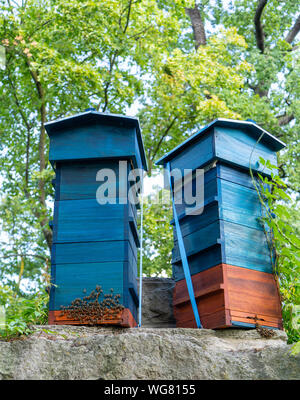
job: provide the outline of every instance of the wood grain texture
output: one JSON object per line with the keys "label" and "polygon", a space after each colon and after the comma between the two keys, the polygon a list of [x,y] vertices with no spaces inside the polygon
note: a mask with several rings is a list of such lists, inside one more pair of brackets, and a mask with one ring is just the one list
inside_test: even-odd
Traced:
{"label": "wood grain texture", "polygon": [[224,221],[223,223],[224,239],[224,246],[226,257],[226,263],[232,265],[269,273],[272,274],[272,263],[268,246],[266,239],[265,233],[262,231],[244,226]]}
{"label": "wood grain texture", "polygon": [[213,132],[209,132],[205,137],[199,137],[199,139],[193,143],[193,145],[182,150],[180,154],[176,155],[171,161],[170,164],[171,170],[177,168],[183,172],[184,169],[188,168],[193,170],[200,167],[204,165],[210,161],[214,158],[213,139]]}
{"label": "wood grain texture", "polygon": [[56,189],[59,187],[59,191],[56,190],[56,199],[57,200],[95,199],[98,187],[105,181],[97,181],[96,178],[98,171],[105,169],[111,170],[116,178],[114,183],[110,177],[111,185],[107,185],[109,189],[106,193],[107,198],[112,196],[114,185],[116,190],[117,198],[123,197],[122,192],[126,192],[133,182],[128,182],[128,175],[132,169],[132,165],[128,160],[127,163],[127,171],[124,167],[124,171],[119,169],[119,161],[125,162],[126,160],[122,159],[98,159],[96,160],[79,160],[59,162],[57,163],[56,172]]}
{"label": "wood grain texture", "polygon": [[281,304],[277,286],[274,275],[272,274],[227,265],[226,270],[228,282],[229,306],[232,311],[247,312],[250,316],[254,314],[272,317],[278,319],[278,316],[281,316]]}
{"label": "wood grain texture", "polygon": [[[194,255],[190,256],[188,260],[189,264],[189,268],[192,275],[199,273],[201,271],[203,271],[222,263],[223,259],[222,253],[222,249],[220,244],[204,250]],[[181,261],[175,263],[172,257],[172,276],[175,281],[179,281],[185,278],[182,266]]]}
{"label": "wood grain texture", "polygon": [[[186,253],[188,257],[210,247],[215,245],[219,243],[220,237],[220,225],[218,220],[184,237],[183,238]],[[181,260],[178,243],[174,242],[173,262],[175,263]]]}
{"label": "wood grain texture", "polygon": [[157,161],[156,165],[164,165],[182,153],[187,149],[195,146],[201,140],[220,128],[220,130],[228,128],[232,130],[239,131],[239,135],[242,141],[246,135],[253,139],[255,143],[258,142],[274,152],[281,150],[286,146],[283,142],[277,139],[257,125],[247,121],[240,121],[218,118],[202,128],[198,132],[191,136],[178,146],[162,157]]}
{"label": "wood grain texture", "polygon": [[137,259],[137,250],[131,248],[129,241],[126,241],[110,241],[94,242],[72,243],[59,243],[53,245],[52,256],[51,260],[53,264],[93,263],[98,262],[121,262],[130,260],[131,254],[132,253],[135,260]]}
{"label": "wood grain texture", "polygon": [[[206,215],[206,211],[214,200],[217,200],[219,209],[215,211],[215,219],[219,218],[227,221],[236,223],[261,230],[263,229],[259,219],[262,215],[261,207],[258,195],[254,189],[240,184],[216,177],[214,179],[206,180],[203,189],[203,195],[204,203],[201,204],[204,206],[203,212],[194,216],[194,219],[202,220],[205,221]],[[178,199],[182,198],[182,204],[176,204],[176,210],[181,221],[183,224],[186,217],[191,221],[193,220],[187,215],[187,210],[192,207],[195,207],[196,203],[193,205],[185,204],[184,197],[185,192],[194,194],[196,191],[195,185],[199,185],[197,191],[199,192],[201,187],[199,179],[195,179],[183,187],[182,193],[180,196],[177,194]],[[204,175],[210,174],[211,170]],[[216,170],[217,168],[212,169]]]}
{"label": "wood grain texture", "polygon": [[[230,318],[230,314],[228,310],[220,310],[208,315],[205,315],[201,316],[201,322],[202,324],[205,329],[216,329],[231,328],[232,326]],[[191,320],[186,320],[182,321],[180,320],[176,321],[176,327],[181,328],[197,328],[194,318],[189,319]]]}
{"label": "wood grain texture", "polygon": [[270,170],[259,163],[259,158],[261,157],[266,160],[269,160],[273,165],[277,165],[277,161],[276,152],[272,151],[269,147],[261,142],[257,143],[257,139],[250,135],[244,130],[230,128],[218,127],[214,131],[216,153],[215,154],[218,159],[226,161],[233,165],[237,165],[246,169],[249,170],[250,156],[251,158],[251,168],[256,171],[262,172],[267,175],[271,174]]}
{"label": "wood grain texture", "polygon": [[[111,289],[120,296],[120,303],[130,310],[130,315],[125,312],[121,318],[123,322],[117,321],[118,325],[133,326],[132,318],[136,320],[138,299],[137,290],[137,248],[139,241],[137,226],[137,205],[128,204],[127,192],[134,183],[128,181],[128,175],[134,168],[146,166],[138,121],[121,121],[120,117],[95,116],[88,114],[47,126],[50,139],[50,160],[56,172],[56,177],[54,183],[55,193],[54,217],[52,226],[53,232],[53,244],[51,258],[52,264],[51,268],[50,311],[56,310],[61,306],[67,306],[76,298],[82,298],[88,295],[97,285],[101,285],[105,293],[109,294]],[[100,187],[107,189],[101,194],[105,200],[112,201],[117,204],[99,204],[96,199]],[[104,169],[112,171],[116,179],[107,181],[107,173],[100,177],[98,172]],[[120,169],[119,160],[126,164],[125,170]]]}
{"label": "wood grain texture", "polygon": [[[264,232],[260,230],[242,225],[222,220],[218,220],[187,235],[183,239],[189,261],[191,256],[198,254],[205,250],[205,259],[210,251],[213,251],[212,258],[215,258],[216,244],[220,244],[221,248],[222,262],[241,267],[265,272],[272,273],[272,263],[268,246]],[[172,263],[177,265],[181,259],[177,240],[174,244]],[[191,269],[191,273],[199,272],[205,268],[205,265],[198,263],[198,269]]]}
{"label": "wood grain texture", "polygon": [[115,294],[121,294],[120,303],[123,304],[123,268],[126,267],[123,262],[108,262],[106,263],[90,263],[59,264],[51,266],[52,270],[55,270],[55,285],[57,286],[50,288],[53,290],[49,307],[54,310],[59,309],[61,305],[64,306],[70,305],[73,300],[89,295],[91,291],[95,289],[97,285],[101,285],[105,294],[109,294],[112,287]]}
{"label": "wood grain texture", "polygon": [[[247,187],[253,190],[255,190],[252,180],[248,170],[243,169],[237,166],[233,166],[222,161],[218,161],[216,165],[217,173],[217,177],[224,180],[243,186]],[[255,177],[256,182],[259,180]],[[255,172],[254,175],[255,176]]]}
{"label": "wood grain texture", "polygon": [[[108,319],[99,320],[96,325],[114,325],[128,328],[132,328],[138,326],[130,310],[129,309],[125,309],[120,312],[118,316],[113,319],[107,318]],[[48,324],[51,325],[85,325],[79,321],[70,319],[65,315],[61,316],[61,311],[50,311],[48,317]]]}
{"label": "wood grain texture", "polygon": [[[78,298],[82,299],[91,293],[97,285],[101,286],[104,294],[110,294],[113,288],[113,294],[120,294],[119,303],[130,309],[135,319],[137,315],[137,303],[138,299],[137,288],[137,272],[136,263],[132,264],[128,262],[119,262],[117,263],[99,263],[77,264],[60,264],[51,266],[51,282],[55,284],[50,287],[50,293],[49,310],[59,310],[62,306],[66,306],[70,305],[72,301]],[[102,301],[103,297],[99,300]]]}
{"label": "wood grain texture", "polygon": [[50,144],[49,161],[54,161],[105,158],[116,158],[118,159],[126,157],[132,160],[136,168],[141,168],[141,159],[139,147],[135,145],[136,137],[136,132],[135,128],[119,127],[95,123],[84,126],[74,126],[58,132],[53,133],[50,137]]}
{"label": "wood grain texture", "polygon": [[[262,326],[282,329],[282,319],[280,298],[276,281],[272,274],[247,269],[225,264],[221,264],[192,276],[192,280],[201,321],[204,328],[209,328],[213,329],[233,326],[233,322],[250,323],[254,328],[256,323]],[[176,283],[173,295],[174,314],[178,327],[196,327],[194,320],[192,308],[190,304],[185,280],[181,280]]]}
{"label": "wood grain texture", "polygon": [[85,200],[77,200],[59,201],[55,202],[53,243],[82,242],[116,240],[124,240],[128,239],[124,226],[129,223],[126,213],[129,205],[111,204],[101,205],[94,199],[89,199]]}

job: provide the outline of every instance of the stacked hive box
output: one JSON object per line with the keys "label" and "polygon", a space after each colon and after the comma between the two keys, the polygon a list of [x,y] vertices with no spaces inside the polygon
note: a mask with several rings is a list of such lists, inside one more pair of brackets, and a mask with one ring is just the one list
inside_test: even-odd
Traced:
{"label": "stacked hive box", "polygon": [[[50,139],[50,160],[56,172],[56,177],[54,181],[55,191],[54,219],[52,224],[53,234],[53,242],[51,262],[51,281],[49,311],[49,324],[75,324],[84,322],[61,310],[71,305],[72,301],[86,297],[99,285],[103,291],[101,297],[106,295],[119,297],[118,301],[124,308],[113,314],[105,313],[97,323],[102,324],[110,323],[125,326],[135,326],[138,301],[136,281],[137,273],[137,248],[139,244],[136,219],[137,217],[136,206],[127,201],[128,174],[134,168],[147,169],[138,119],[109,114],[100,113],[90,109],[83,113],[47,124],[46,129]],[[97,173],[104,169],[109,170],[108,174],[116,173],[116,191],[112,179],[108,185],[106,193],[95,195],[103,182],[97,180]],[[99,204],[99,197],[107,197],[111,203]],[[123,161],[123,169],[120,170],[119,161]]]}
{"label": "stacked hive box", "polygon": [[[259,219],[262,213],[258,195],[253,184],[249,169],[250,162],[252,169],[268,176],[272,172],[259,163],[260,156],[276,165],[276,152],[286,146],[253,122],[217,119],[162,158],[156,163],[165,165],[169,163],[171,171],[204,168],[204,202],[198,206],[204,210],[198,215],[188,215],[185,203],[175,205],[177,212],[189,265],[197,304],[202,324],[206,328],[216,328],[236,326],[252,327],[258,324],[262,326],[277,328],[282,328],[281,309],[277,283],[272,270],[272,262],[265,234]],[[172,258],[173,274],[176,284],[174,292],[174,313],[178,327],[192,327],[196,326],[184,276],[176,233],[174,228],[174,246]],[[192,183],[195,191],[196,177],[183,187],[185,192]]]}

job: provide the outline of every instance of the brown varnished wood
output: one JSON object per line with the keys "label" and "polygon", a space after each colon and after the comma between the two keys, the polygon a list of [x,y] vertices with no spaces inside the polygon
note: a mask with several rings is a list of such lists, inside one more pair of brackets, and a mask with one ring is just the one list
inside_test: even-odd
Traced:
{"label": "brown varnished wood", "polygon": [[[220,310],[220,311],[207,315],[201,317],[201,322],[203,326],[203,328],[212,329],[216,329],[229,327],[231,326],[229,313],[225,310]],[[191,319],[183,321],[181,320],[177,321],[176,325],[177,327],[188,328],[197,328],[194,318],[192,317]]]}
{"label": "brown varnished wood", "polygon": [[[197,274],[192,275],[192,280],[194,291],[195,293],[210,290],[214,286],[223,283],[223,274],[221,264]],[[182,280],[177,282],[176,283],[175,290],[174,299],[179,302],[181,300],[185,301],[188,296],[187,291],[186,280]],[[201,274],[201,279],[196,278]]]}
{"label": "brown varnished wood", "polygon": [[[202,298],[196,299],[196,301],[200,317],[212,314],[218,311],[225,310],[224,295],[224,291]],[[181,305],[175,306],[173,309],[175,319],[179,318],[182,320],[187,320],[195,318],[193,312],[190,302],[186,302]]]}
{"label": "brown varnished wood", "polygon": [[[224,285],[222,284],[217,284],[215,285],[210,287],[203,290],[196,290],[194,291],[194,295],[196,299],[202,297],[203,297],[214,294],[217,292],[222,291],[224,291]],[[173,301],[173,305],[177,305],[191,301],[190,300],[189,296],[187,293],[184,297],[184,294],[183,297],[178,299],[176,299]]]}
{"label": "brown varnished wood", "polygon": [[277,285],[273,275],[261,271],[249,270],[244,268],[226,265],[228,284],[228,305],[231,311],[241,311],[250,313],[266,315],[277,318],[281,318],[281,309],[280,298]]}
{"label": "brown varnished wood", "polygon": [[[97,322],[96,325],[116,325],[124,327],[133,327],[138,326],[130,310],[126,308],[126,309],[120,311],[118,315],[113,318],[108,317]],[[87,324],[78,320],[74,320],[70,318],[65,314],[64,314],[60,310],[56,311],[49,311],[48,320],[48,325],[87,325]]]}
{"label": "brown varnished wood", "polygon": [[[228,327],[232,326],[232,321],[254,324],[258,323],[261,325],[282,329],[282,318],[280,297],[277,283],[275,277],[271,274],[259,271],[223,264],[219,265],[199,273],[192,276],[192,280],[197,304],[200,317],[203,327],[214,329]],[[174,316],[177,322],[177,327],[196,327],[193,312],[190,303],[185,280],[176,282],[173,297]]]}
{"label": "brown varnished wood", "polygon": [[266,326],[275,327],[281,329],[282,329],[282,321],[278,318],[273,318],[266,315],[258,314],[245,313],[245,312],[232,311],[231,314],[231,320],[234,321],[242,322],[246,323],[257,324],[262,326]]}

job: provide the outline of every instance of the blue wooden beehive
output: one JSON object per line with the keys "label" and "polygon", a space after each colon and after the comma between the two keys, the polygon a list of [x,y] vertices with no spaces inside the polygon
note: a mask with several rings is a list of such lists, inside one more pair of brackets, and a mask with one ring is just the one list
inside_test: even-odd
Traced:
{"label": "blue wooden beehive", "polygon": [[[238,320],[235,314],[235,322],[246,323],[257,315],[269,316],[268,322],[269,326],[281,327],[280,303],[276,284],[272,272],[272,261],[264,231],[259,219],[262,215],[259,199],[251,178],[249,169],[250,165],[253,172],[269,176],[271,171],[259,163],[260,156],[275,166],[277,162],[276,152],[285,147],[283,143],[251,121],[237,121],[218,118],[156,162],[165,166],[169,163],[171,171],[204,168],[204,200],[200,207],[205,207],[200,215],[188,215],[185,202],[176,205],[177,212],[194,287],[198,287],[198,300],[199,312],[204,320],[204,326],[209,328],[233,326],[230,312],[242,313]],[[174,297],[174,312],[179,326],[193,326],[191,307],[187,308],[187,295],[184,283],[184,276],[176,233],[174,228],[174,247],[172,256],[173,276],[176,282]],[[247,280],[256,283],[250,288],[241,289]],[[220,288],[213,296],[210,288]],[[263,292],[270,294],[261,302]],[[266,311],[263,305],[274,304]],[[189,185],[195,186],[196,181],[194,177]],[[260,295],[260,300],[256,302],[249,297],[258,299]],[[234,296],[238,291],[240,296]],[[224,311],[218,313],[216,309]],[[188,188],[184,187],[183,192]]]}
{"label": "blue wooden beehive", "polygon": [[[83,113],[46,124],[46,129],[50,139],[50,149],[49,158],[56,173],[54,182],[55,196],[53,227],[53,241],[51,261],[51,282],[49,310],[49,323],[61,324],[68,323],[108,323],[129,326],[135,326],[138,301],[137,290],[137,249],[139,242],[137,227],[137,205],[127,202],[126,184],[129,188],[128,175],[134,168],[147,169],[139,122],[134,118],[97,112],[92,108]],[[110,199],[111,203],[100,205],[96,198],[97,191],[102,182],[96,180],[98,171],[108,169],[116,175],[116,190],[108,190],[106,194]],[[103,303],[97,317],[97,311],[91,312],[91,304],[101,287],[102,291],[98,298],[98,303]],[[127,170],[120,172],[119,160],[123,162]],[[94,316],[87,317],[88,312]]]}

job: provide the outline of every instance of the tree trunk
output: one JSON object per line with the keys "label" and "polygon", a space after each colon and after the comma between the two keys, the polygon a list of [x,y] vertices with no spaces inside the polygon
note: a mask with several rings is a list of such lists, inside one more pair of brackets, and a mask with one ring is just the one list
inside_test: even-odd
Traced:
{"label": "tree trunk", "polygon": [[185,8],[185,10],[187,14],[191,20],[194,37],[196,50],[198,49],[200,45],[206,45],[206,37],[203,19],[202,18],[201,13],[196,3],[194,8]]}

